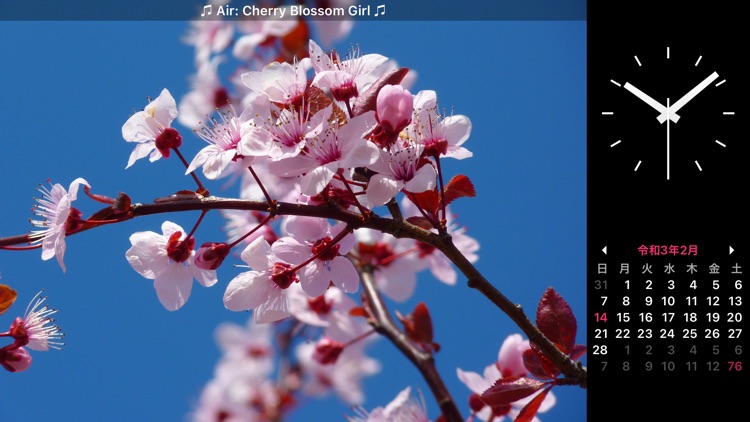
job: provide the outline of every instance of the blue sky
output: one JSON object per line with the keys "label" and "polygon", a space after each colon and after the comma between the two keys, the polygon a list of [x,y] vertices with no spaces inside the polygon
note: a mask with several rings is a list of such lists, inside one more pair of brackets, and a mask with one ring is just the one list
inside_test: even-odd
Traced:
{"label": "blue sky", "polygon": [[[585,343],[586,152],[586,23],[581,21],[411,22],[359,22],[342,46],[357,42],[365,53],[380,53],[418,71],[419,76],[413,90],[436,89],[440,105],[472,119],[473,133],[465,146],[475,153],[471,159],[446,163],[447,174],[467,174],[475,184],[478,198],[457,200],[453,209],[481,245],[478,268],[509,298],[533,315],[542,292],[551,285],[571,304],[578,321],[578,343]],[[34,365],[24,374],[3,373],[4,397],[0,420],[184,420],[213,371],[219,352],[212,335],[216,326],[224,320],[244,324],[249,314],[226,311],[221,300],[225,286],[238,271],[226,265],[219,271],[219,283],[209,290],[196,285],[186,307],[169,313],[158,302],[151,282],[136,274],[124,258],[131,232],[158,229],[165,218],[191,228],[197,214],[147,217],[70,237],[64,274],[55,261],[41,261],[39,252],[0,252],[0,275],[20,293],[17,303],[0,321],[8,325],[42,287],[52,306],[61,310],[56,321],[67,334],[65,350],[33,354]],[[50,179],[67,187],[76,177],[86,178],[95,192],[114,196],[121,190],[140,203],[193,186],[176,160],[142,161],[124,170],[132,147],[121,138],[121,126],[131,114],[166,87],[178,99],[188,91],[188,75],[193,73],[193,50],[179,42],[188,25],[184,22],[4,22],[0,24],[2,161],[0,172],[4,190],[0,236],[26,233],[37,185]],[[478,372],[494,360],[505,336],[518,331],[507,316],[461,282],[450,288],[423,274],[413,299],[403,305],[389,304],[405,313],[424,300],[432,311],[436,340],[444,347],[436,357],[439,370],[466,416],[468,391],[455,376],[455,367]],[[408,384],[423,391],[431,418],[437,418],[437,409],[416,370],[383,338],[370,349],[383,365],[381,373],[365,380],[366,409],[386,404]],[[544,422],[585,420],[586,392],[578,387],[554,388],[559,404],[539,418]],[[340,420],[352,411],[334,396],[324,400],[307,400],[290,415],[289,421]],[[223,240],[218,215],[210,215],[200,231]],[[192,157],[204,144],[186,130],[184,153]],[[85,199],[79,201],[85,215],[97,210],[96,205]]]}

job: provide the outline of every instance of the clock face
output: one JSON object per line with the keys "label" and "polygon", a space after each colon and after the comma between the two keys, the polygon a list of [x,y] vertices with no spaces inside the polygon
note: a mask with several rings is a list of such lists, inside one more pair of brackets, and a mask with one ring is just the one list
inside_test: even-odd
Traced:
{"label": "clock face", "polygon": [[614,57],[609,62],[608,79],[599,81],[603,94],[601,119],[606,131],[606,147],[611,160],[611,171],[627,174],[635,181],[652,182],[658,180],[694,183],[709,180],[726,173],[733,154],[739,153],[736,131],[741,114],[737,108],[740,77],[731,65],[733,61],[722,47],[713,48],[703,45],[698,48],[690,43],[651,43],[610,52]]}

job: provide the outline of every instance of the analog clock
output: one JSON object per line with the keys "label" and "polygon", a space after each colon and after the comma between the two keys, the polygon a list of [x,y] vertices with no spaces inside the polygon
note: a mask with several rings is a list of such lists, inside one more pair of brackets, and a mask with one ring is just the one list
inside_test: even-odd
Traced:
{"label": "analog clock", "polygon": [[621,57],[608,62],[612,68],[599,84],[603,96],[601,114],[602,124],[608,128],[605,139],[613,162],[618,171],[630,172],[644,180],[697,180],[707,174],[725,170],[727,159],[739,152],[735,130],[741,117],[736,108],[739,76],[721,60],[725,54],[707,49],[703,51],[690,44],[650,44],[612,53]]}

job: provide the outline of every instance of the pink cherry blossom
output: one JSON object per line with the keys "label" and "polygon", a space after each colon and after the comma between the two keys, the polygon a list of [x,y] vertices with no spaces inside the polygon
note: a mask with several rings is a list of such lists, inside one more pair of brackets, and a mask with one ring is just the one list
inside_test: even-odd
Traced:
{"label": "pink cherry blossom", "polygon": [[[349,35],[354,25],[354,21],[350,19],[338,18],[336,19],[310,19],[311,23],[315,26],[317,37],[325,47],[330,47],[336,42],[343,39]],[[357,0],[328,0],[326,4],[332,8],[339,7],[347,10],[351,6],[357,4]]]}
{"label": "pink cherry blossom", "polygon": [[[190,26],[189,30],[183,39],[184,44],[195,46],[195,63],[199,66],[208,61],[212,53],[220,53],[231,44],[234,31],[234,23],[230,21],[226,21],[218,19],[208,19],[206,20],[194,20],[189,22]],[[215,6],[228,3],[228,0],[213,0],[207,3],[209,3]]]}
{"label": "pink cherry blossom", "polygon": [[[435,278],[448,285],[454,285],[457,280],[457,273],[453,267],[453,263],[441,252],[432,246],[417,241],[417,243],[419,257],[427,262],[427,267]],[[450,210],[450,206],[446,206],[446,219],[447,231],[451,235],[453,243],[469,262],[475,263],[479,258],[476,253],[479,249],[479,243],[473,238],[465,234],[466,228],[462,226],[458,226],[455,216]],[[414,204],[406,197],[401,201],[402,211],[405,217],[408,217],[421,215]]]}
{"label": "pink cherry blossom", "polygon": [[377,54],[360,55],[359,47],[352,47],[347,56],[342,59],[339,53],[334,51],[329,57],[313,40],[309,40],[309,52],[313,68],[317,74],[311,83],[323,89],[330,90],[331,94],[335,100],[347,102],[353,97],[357,97],[383,73],[381,68],[387,61],[387,57]]}
{"label": "pink cherry blossom", "polygon": [[[515,334],[508,337],[504,342],[501,348],[498,361],[485,367],[483,374],[465,371],[457,368],[458,377],[473,393],[469,400],[477,418],[489,422],[501,422],[505,420],[505,416],[509,417],[511,421],[515,419],[519,413],[537,394],[529,396],[512,403],[507,409],[498,409],[507,413],[499,414],[497,408],[494,413],[495,418],[490,419],[494,411],[488,406],[484,405],[478,397],[498,380],[506,376],[523,376],[528,375],[522,362],[522,354],[528,341],[524,342],[519,334]],[[556,402],[556,398],[550,390],[537,411],[545,414]],[[539,422],[538,418],[534,416],[533,422]]]}
{"label": "pink cherry blossom", "polygon": [[138,143],[131,154],[126,168],[132,166],[136,160],[143,158],[150,154],[150,162],[156,161],[163,156],[169,157],[169,148],[179,143],[177,139],[180,135],[176,130],[171,128],[171,124],[178,114],[176,103],[169,91],[165,88],[156,99],[150,102],[143,110],[136,113],[129,118],[123,126],[122,131],[123,138],[127,141]]}
{"label": "pink cherry blossom", "polygon": [[319,327],[328,327],[340,325],[342,320],[348,320],[353,318],[347,313],[357,305],[352,298],[348,296],[341,290],[334,286],[329,287],[324,294],[315,297],[311,297],[305,293],[300,286],[295,284],[289,287],[289,299],[290,311],[295,318],[306,324]]}
{"label": "pink cherry blossom", "polygon": [[414,113],[415,117],[412,122],[406,129],[409,136],[419,144],[424,145],[424,154],[435,157],[440,156],[462,159],[471,157],[473,154],[462,146],[469,137],[472,127],[470,120],[465,115],[456,115],[444,116],[440,114],[437,105],[437,97],[435,91],[428,90],[419,92],[414,99]]}
{"label": "pink cherry blossom", "polygon": [[496,364],[503,378],[514,376],[527,376],[528,372],[523,361],[523,353],[530,348],[529,340],[524,340],[520,334],[510,334],[504,341],[500,348]]}
{"label": "pink cherry blossom", "polygon": [[253,162],[252,157],[245,157],[241,152],[240,144],[243,138],[253,127],[243,126],[244,114],[238,118],[233,107],[229,107],[228,111],[220,113],[221,122],[211,118],[211,126],[204,126],[202,130],[196,132],[198,136],[208,143],[194,158],[188,167],[185,174],[189,174],[201,166],[204,174],[207,178],[213,180],[223,176],[228,166],[232,163],[238,161],[242,162],[242,167],[245,168]]}
{"label": "pink cherry blossom", "polygon": [[63,261],[66,248],[65,238],[68,231],[77,228],[81,221],[81,212],[71,206],[72,202],[76,200],[78,189],[81,184],[91,187],[84,178],[77,178],[70,185],[67,191],[59,184],[53,184],[50,190],[40,185],[39,189],[42,194],[42,198],[36,198],[37,203],[32,210],[44,220],[30,220],[33,226],[43,228],[42,230],[32,231],[29,237],[33,243],[42,243],[42,260],[48,260],[55,256],[64,273],[66,269]]}
{"label": "pink cherry blossom", "polygon": [[195,422],[259,422],[262,420],[258,411],[247,403],[245,399],[235,400],[235,396],[240,396],[232,391],[241,390],[243,395],[251,389],[242,379],[238,380],[221,378],[214,378],[207,383],[202,390],[195,409],[191,412],[189,420]]}
{"label": "pink cherry blossom", "polygon": [[[310,109],[303,106],[300,108],[292,107],[279,111],[270,109],[268,105],[259,104],[253,110],[259,117],[266,116],[265,121],[256,125],[257,130],[249,133],[247,141],[259,146],[264,146],[265,148],[256,147],[254,148],[276,160],[296,156],[305,148],[308,139],[313,139],[326,129],[333,110],[332,106],[327,107],[311,116],[309,114]],[[260,96],[254,102],[254,104],[260,103],[264,96]],[[271,116],[279,116],[275,118]]]}
{"label": "pink cherry blossom", "polygon": [[[221,213],[225,220],[224,230],[227,236],[228,243],[233,243],[257,227],[259,221],[264,217],[255,212],[244,210],[221,210]],[[246,245],[249,244],[256,239],[260,237],[264,237],[269,244],[274,242],[278,237],[269,225],[265,225],[252,234],[241,241]]]}
{"label": "pink cherry blossom", "polygon": [[331,228],[326,219],[291,216],[285,220],[285,229],[291,236],[282,237],[274,245],[277,256],[286,261],[298,265],[317,255],[315,259],[305,265],[300,272],[300,284],[305,293],[312,297],[321,296],[332,283],[347,293],[353,293],[357,291],[359,286],[359,276],[351,261],[343,256],[350,251],[354,243],[354,238],[351,234],[347,235],[335,244],[331,244],[332,240],[346,228],[346,223],[340,223]]}
{"label": "pink cherry blossom", "polygon": [[374,205],[383,205],[402,190],[415,193],[431,190],[435,187],[437,173],[432,165],[421,160],[420,159],[424,146],[408,141],[398,141],[390,146],[390,151],[379,150],[380,158],[368,168],[378,173],[370,179],[367,189],[367,197]]}
{"label": "pink cherry blossom", "polygon": [[264,67],[262,71],[252,71],[242,74],[241,78],[244,84],[254,93],[266,95],[270,101],[283,108],[293,105],[299,108],[307,85],[307,78],[306,74],[311,65],[309,58],[304,58],[295,64],[274,62]]}
{"label": "pink cherry blossom", "polygon": [[247,61],[256,57],[264,42],[275,37],[281,37],[289,33],[298,26],[298,21],[293,19],[283,19],[261,20],[243,19],[238,22],[238,28],[244,35],[240,36],[234,43],[232,54],[236,58],[243,61]]}
{"label": "pink cherry blossom", "polygon": [[416,287],[416,273],[424,269],[427,262],[419,259],[417,253],[418,249],[414,240],[405,238],[398,239],[389,234],[369,229],[357,229],[354,234],[358,242],[352,252],[361,263],[372,266],[374,270],[374,280],[384,295],[397,302],[402,302],[411,297]]}
{"label": "pink cherry blossom", "polygon": [[39,308],[48,297],[39,297],[42,292],[40,291],[32,300],[29,304],[23,318],[19,317],[11,324],[10,332],[18,346],[25,346],[33,350],[40,351],[47,351],[51,348],[60,350],[64,344],[58,341],[65,336],[57,325],[50,325],[54,319],[50,317],[58,312],[55,308],[49,308],[47,304]]}
{"label": "pink cherry blossom", "polygon": [[370,166],[378,159],[378,148],[372,143],[363,139],[364,134],[369,131],[374,123],[372,111],[352,118],[348,123],[342,126],[331,125],[316,138],[307,140],[307,151],[297,156],[276,161],[269,164],[269,170],[274,174],[285,177],[303,175],[301,179],[301,192],[306,195],[312,196],[321,192],[339,170]]}
{"label": "pink cherry blossom", "polygon": [[359,407],[358,411],[359,415],[352,418],[348,418],[349,422],[429,422],[427,415],[424,399],[420,394],[420,401],[411,395],[411,387],[406,387],[384,408],[379,406],[368,413]]}
{"label": "pink cherry blossom", "polygon": [[216,272],[212,270],[203,270],[195,265],[195,252],[192,247],[184,247],[188,241],[182,228],[174,223],[167,221],[162,224],[162,235],[151,231],[137,232],[130,236],[131,247],[126,253],[126,257],[133,269],[146,278],[154,280],[154,285],[159,301],[167,310],[174,311],[182,307],[187,301],[191,293],[193,277],[206,288],[217,283]]}
{"label": "pink cherry blossom", "polygon": [[290,285],[298,280],[296,274],[292,272],[293,266],[277,257],[275,251],[264,238],[259,237],[247,246],[240,256],[253,270],[244,272],[235,277],[228,285],[224,297],[224,303],[226,308],[233,311],[253,310],[253,316],[256,323],[266,323],[280,320],[290,316],[288,301],[285,291]]}
{"label": "pink cherry blossom", "polygon": [[376,119],[387,133],[396,134],[405,128],[412,121],[413,105],[413,97],[411,93],[399,85],[386,85],[379,90],[376,102]]}
{"label": "pink cherry blossom", "polygon": [[298,361],[308,376],[302,391],[313,396],[322,396],[327,394],[332,390],[345,402],[351,405],[361,404],[364,400],[364,394],[362,390],[362,378],[373,375],[380,371],[380,365],[378,361],[366,356],[361,347],[348,347],[343,351],[334,364],[330,365],[322,365],[313,358],[315,345],[311,343],[304,343],[297,346],[296,353]]}
{"label": "pink cherry blossom", "polygon": [[220,55],[199,65],[196,74],[191,77],[191,91],[184,95],[180,101],[178,107],[179,113],[177,119],[183,125],[194,130],[199,129],[203,120],[214,111],[218,109],[222,111],[226,109],[231,101],[230,95],[226,88],[222,85],[218,72],[218,65],[222,63],[224,58]]}
{"label": "pink cherry blossom", "polygon": [[245,326],[227,322],[220,324],[216,329],[214,334],[217,344],[222,352],[222,356],[216,369],[215,373],[217,377],[225,377],[224,372],[241,370],[243,377],[258,381],[262,380],[272,374],[274,364],[273,331],[272,324],[256,324],[253,318],[249,318]]}

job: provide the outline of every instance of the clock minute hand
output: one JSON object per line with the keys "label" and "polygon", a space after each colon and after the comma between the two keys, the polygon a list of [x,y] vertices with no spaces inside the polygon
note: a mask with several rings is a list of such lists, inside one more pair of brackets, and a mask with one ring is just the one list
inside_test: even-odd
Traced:
{"label": "clock minute hand", "polygon": [[[624,88],[649,105],[660,113],[659,119],[662,116],[666,116],[667,112],[667,108],[651,97],[628,82],[625,82]],[[680,117],[676,114],[670,112],[670,118],[673,122],[677,122]],[[664,122],[664,120],[660,120],[660,124]]]}
{"label": "clock minute hand", "polygon": [[[669,114],[672,115],[678,111],[686,104],[691,100],[699,93],[705,89],[709,84],[719,77],[718,72],[714,72],[692,89],[686,94],[672,105],[669,109]],[[658,118],[659,122],[662,123],[667,119],[667,113],[665,109]],[[672,119],[672,120],[676,122],[676,120]]]}

